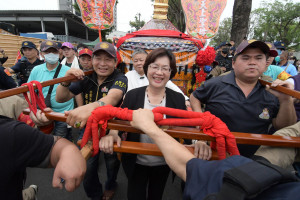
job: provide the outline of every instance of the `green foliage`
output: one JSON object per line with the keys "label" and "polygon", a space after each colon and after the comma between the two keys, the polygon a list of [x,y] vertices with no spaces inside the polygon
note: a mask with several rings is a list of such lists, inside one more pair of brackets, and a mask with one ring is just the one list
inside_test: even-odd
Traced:
{"label": "green foliage", "polygon": [[170,22],[179,30],[182,32],[185,32],[186,25],[185,21],[185,17],[183,9],[181,4],[181,0],[169,0],[168,3],[169,7],[168,8],[168,13],[167,17]]}
{"label": "green foliage", "polygon": [[115,28],[115,26],[112,26],[111,28],[103,30],[101,30],[101,35],[102,41],[106,41],[106,36],[110,34]]}
{"label": "green foliage", "polygon": [[214,38],[210,41],[210,45],[213,46],[217,46],[221,43],[225,41],[230,41],[231,31],[232,23],[232,19],[233,18],[229,17],[227,18],[226,18],[221,22],[220,23],[218,31]]}
{"label": "green foliage", "polygon": [[73,3],[73,7],[75,10],[76,14],[79,14],[77,15],[81,16],[80,8],[76,0],[74,4]]}
{"label": "green foliage", "polygon": [[136,31],[140,29],[140,28],[144,26],[145,22],[145,21],[142,20],[141,22],[140,18],[141,14],[139,13],[138,12],[135,16],[135,21],[130,21],[129,24],[130,26],[136,29]]}
{"label": "green foliage", "polygon": [[112,43],[112,40],[111,39],[107,39],[106,42],[111,43]]}
{"label": "green foliage", "polygon": [[261,40],[273,42],[276,41],[281,41],[285,43],[290,49],[300,50],[300,17],[299,13],[300,9],[300,3],[295,3],[290,0],[284,0],[284,2],[278,1],[280,0],[276,0],[272,3],[262,2],[263,7],[257,9],[252,12],[251,26],[253,26],[250,34],[253,38]]}

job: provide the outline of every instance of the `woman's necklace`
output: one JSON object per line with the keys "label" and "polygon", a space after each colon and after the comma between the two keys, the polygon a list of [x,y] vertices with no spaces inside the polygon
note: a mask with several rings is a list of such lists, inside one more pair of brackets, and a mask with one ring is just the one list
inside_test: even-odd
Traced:
{"label": "woman's necklace", "polygon": [[[151,104],[150,99],[148,94],[149,92],[148,93],[148,88],[146,88],[146,92],[147,98],[149,103]],[[159,104],[163,104],[162,103],[165,97],[165,91],[164,94]]]}

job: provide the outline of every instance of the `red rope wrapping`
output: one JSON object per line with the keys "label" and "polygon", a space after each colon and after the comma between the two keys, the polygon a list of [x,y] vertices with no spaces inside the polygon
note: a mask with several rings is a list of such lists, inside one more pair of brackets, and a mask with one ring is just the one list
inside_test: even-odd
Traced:
{"label": "red rope wrapping", "polygon": [[[24,92],[23,94],[29,106],[30,111],[32,111],[36,116],[37,110],[37,104],[41,110],[44,111],[45,107],[46,109],[45,100],[42,91],[42,85],[37,81],[30,81],[32,82],[22,84],[22,86],[23,86],[27,85],[30,95],[31,102],[30,100],[29,100],[27,92]],[[40,126],[40,131],[44,132],[46,134],[50,134],[52,131],[54,127],[54,126],[53,122],[49,124],[44,126]],[[34,126],[34,122],[31,120],[29,116],[27,116],[26,119],[25,123],[26,123],[29,125]],[[35,92],[33,84],[35,84],[38,89],[38,94],[36,93]]]}
{"label": "red rope wrapping", "polygon": [[[24,92],[23,94],[29,106],[30,111],[32,111],[36,116],[37,108],[37,104],[41,110],[44,110],[46,108],[45,101],[42,91],[42,85],[37,81],[30,81],[32,82],[22,84],[22,86],[27,86],[29,91],[31,101],[29,100],[27,92]],[[35,84],[38,89],[38,94],[36,93],[35,92],[33,84]]]}
{"label": "red rope wrapping", "polygon": [[[200,126],[204,133],[211,136],[216,138],[216,142],[211,142],[212,149],[218,150],[219,159],[226,159],[226,151],[231,155],[239,155],[239,152],[236,143],[234,135],[230,132],[225,123],[215,116],[208,112],[202,113],[164,107],[158,107],[152,110],[154,114],[154,121],[159,125],[189,126]],[[113,107],[109,105],[99,107],[94,110],[88,120],[82,141],[81,146],[82,147],[87,143],[90,138],[93,142],[93,156],[99,152],[99,139],[105,135],[107,125],[107,121],[116,117],[123,120],[131,121],[132,119],[133,110],[119,108],[117,107]],[[175,117],[181,117],[179,118],[173,118],[163,119],[164,114]],[[98,134],[98,124],[102,125],[100,131],[100,137]]]}

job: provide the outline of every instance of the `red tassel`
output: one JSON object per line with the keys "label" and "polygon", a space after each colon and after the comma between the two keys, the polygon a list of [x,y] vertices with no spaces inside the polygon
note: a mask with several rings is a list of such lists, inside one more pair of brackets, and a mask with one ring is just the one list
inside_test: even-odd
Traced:
{"label": "red tassel", "polygon": [[[154,114],[154,121],[159,125],[184,126],[200,126],[204,133],[211,136],[216,138],[216,142],[211,142],[211,147],[218,150],[219,159],[226,159],[226,151],[231,155],[239,155],[239,152],[236,143],[234,135],[230,132],[225,123],[215,116],[209,112],[201,113],[170,108],[164,107],[158,107],[152,110]],[[89,118],[84,135],[82,139],[81,148],[87,143],[88,139],[92,136],[93,146],[93,156],[99,152],[99,139],[104,136],[107,126],[107,121],[115,117],[119,118],[119,119],[131,121],[133,111],[131,110],[114,107],[107,105],[98,108],[94,110]],[[163,119],[163,114],[170,116],[178,117],[180,118],[173,118]],[[98,132],[98,124],[102,125],[100,132],[100,138]]]}
{"label": "red tassel", "polygon": [[211,65],[215,59],[216,55],[216,53],[213,47],[207,46],[205,50],[204,51],[200,50],[198,51],[196,59],[196,64],[199,66]]}

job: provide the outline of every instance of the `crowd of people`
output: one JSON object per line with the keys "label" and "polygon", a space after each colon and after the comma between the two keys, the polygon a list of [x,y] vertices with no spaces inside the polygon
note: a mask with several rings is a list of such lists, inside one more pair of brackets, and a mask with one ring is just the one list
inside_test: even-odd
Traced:
{"label": "crowd of people", "polygon": [[[288,51],[285,46],[283,42],[278,41],[273,43],[269,42],[266,42],[270,49],[272,50],[269,55],[267,64],[268,66],[266,70],[264,71],[263,75],[266,75],[267,80],[277,80],[275,79],[285,80],[291,76],[294,76],[298,74],[300,69],[300,62],[293,53]],[[236,49],[234,41],[228,42],[222,42],[219,46],[215,47],[216,52],[216,56],[211,73],[209,77],[213,77],[218,76],[232,70],[232,60],[234,56]],[[267,79],[270,78],[272,79]]]}
{"label": "crowd of people", "polygon": [[[190,106],[194,112],[208,111],[222,120],[232,132],[241,132],[261,134],[270,134],[300,137],[300,104],[298,100],[272,89],[278,85],[300,91],[300,77],[298,73],[299,61],[288,52],[282,42],[272,43],[246,39],[236,46],[233,41],[220,44],[216,49],[216,57],[205,82],[188,97],[171,81],[177,72],[176,59],[172,52],[164,48],[157,48],[148,53],[142,49],[136,49],[132,54],[133,70],[123,74],[118,69],[117,48],[108,42],[100,42],[91,49],[81,43],[76,49],[70,42],[61,43],[45,40],[38,47],[30,41],[24,41],[21,48],[22,58],[13,66],[9,68],[0,67],[0,89],[6,90],[34,80],[41,82],[56,78],[74,75],[78,80],[73,82],[68,81],[42,88],[48,110],[66,114],[67,118],[66,122],[48,120],[42,111],[38,110],[36,114],[30,113],[30,120],[37,126],[31,127],[19,121],[22,109],[26,108],[27,104],[23,98],[16,96],[0,99],[1,148],[10,149],[0,156],[7,161],[1,168],[1,195],[9,199],[22,199],[22,189],[27,167],[56,167],[53,177],[53,186],[71,191],[78,187],[82,180],[86,195],[91,199],[111,200],[118,185],[116,180],[121,164],[128,180],[126,198],[130,200],[140,199],[158,200],[162,198],[167,179],[171,170],[185,182],[183,199],[232,199],[232,194],[245,198],[266,199],[300,199],[298,178],[291,171],[300,169],[298,152],[297,148],[280,148],[252,145],[238,145],[241,156],[233,156],[221,161],[209,161],[213,153],[207,141],[187,140],[183,142],[193,146],[195,150],[193,154],[155,125],[151,110],[159,106],[187,110]],[[81,155],[72,136],[72,128],[80,129],[79,140],[82,138],[88,118],[95,108],[106,105],[110,105],[134,110],[132,125],[147,134],[125,133],[110,129],[98,144],[103,153],[107,172],[104,192],[98,175],[99,153],[86,162]],[[123,153],[120,161],[113,149],[113,144],[121,145],[123,140],[157,144],[165,157]],[[37,129],[53,123],[54,127],[51,135],[44,135]],[[229,174],[232,170],[243,171],[256,187],[249,189],[249,183],[238,173]],[[258,82],[260,78],[272,81],[272,87],[264,87]],[[2,64],[7,60],[4,50],[0,49],[3,56],[0,60]],[[12,78],[11,73],[18,73],[18,82]],[[92,74],[85,76],[84,71],[93,70]],[[27,193],[23,191],[23,200]],[[248,170],[252,167],[259,170]]]}

